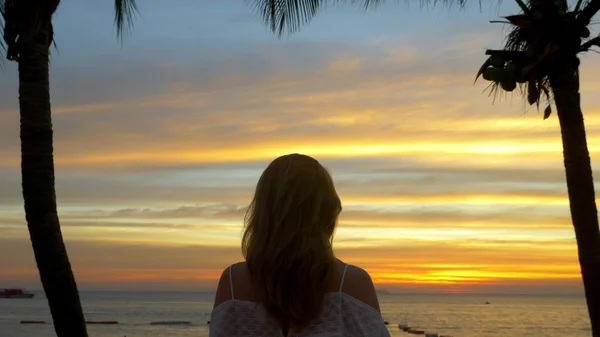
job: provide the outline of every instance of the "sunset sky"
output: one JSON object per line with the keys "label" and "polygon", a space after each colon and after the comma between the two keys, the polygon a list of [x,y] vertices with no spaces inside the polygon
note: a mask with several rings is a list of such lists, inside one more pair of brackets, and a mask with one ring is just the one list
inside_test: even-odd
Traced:
{"label": "sunset sky", "polygon": [[[51,73],[58,203],[65,241],[81,289],[146,289],[199,290],[212,289],[222,268],[241,259],[239,244],[244,212],[262,169],[275,157],[292,151],[312,155],[331,170],[344,207],[334,243],[338,257],[367,269],[380,288],[414,292],[580,292],[581,282],[567,200],[558,122],[554,114],[547,120],[515,94],[492,104],[482,81],[473,85],[475,72],[485,59],[484,48],[500,47],[505,27],[488,22],[516,11],[512,3],[477,6],[476,2],[464,9],[425,9],[393,1],[377,10],[364,11],[358,6],[330,6],[298,34],[278,40],[244,1],[179,0],[175,7],[172,1],[141,0],[135,27],[122,46],[116,39],[111,1],[64,0],[55,17],[57,50],[53,50]],[[40,287],[24,219],[20,186],[19,127],[16,64],[3,64],[0,88],[0,287]],[[600,166],[600,56],[591,53],[582,57],[582,98],[593,165]]]}

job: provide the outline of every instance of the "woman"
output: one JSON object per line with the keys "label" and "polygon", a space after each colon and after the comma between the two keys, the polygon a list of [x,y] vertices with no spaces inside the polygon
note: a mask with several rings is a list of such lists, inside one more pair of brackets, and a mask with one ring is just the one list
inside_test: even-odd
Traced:
{"label": "woman", "polygon": [[378,300],[373,283],[368,273],[359,267],[348,265],[336,258],[332,250],[332,241],[339,214],[342,208],[331,177],[325,168],[313,158],[298,154],[290,154],[275,159],[262,174],[257,185],[254,197],[246,215],[242,244],[242,249],[245,261],[230,266],[224,270],[220,278],[210,323],[210,337],[273,336],[321,337],[390,336],[380,314]]}

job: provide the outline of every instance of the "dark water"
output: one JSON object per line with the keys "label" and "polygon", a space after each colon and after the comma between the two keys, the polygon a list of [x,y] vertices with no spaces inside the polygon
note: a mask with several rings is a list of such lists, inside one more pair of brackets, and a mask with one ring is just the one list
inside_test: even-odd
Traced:
{"label": "dark water", "polygon": [[[459,337],[502,337],[507,336],[578,337],[591,335],[584,298],[574,296],[544,296],[422,295],[381,294],[380,299],[384,319],[390,322],[389,328],[392,336],[412,336],[398,330],[397,324],[405,320],[410,325],[429,331]],[[208,336],[208,324],[213,297],[213,293],[153,292],[81,292],[82,302],[87,320],[119,320],[119,325],[89,325],[90,337],[133,337],[140,336],[199,337]],[[52,325],[20,325],[21,320],[51,320],[46,300],[39,292],[34,299],[0,299],[0,337],[54,337]],[[192,321],[191,326],[171,326],[149,325],[150,321]],[[492,304],[486,305],[486,300]]]}

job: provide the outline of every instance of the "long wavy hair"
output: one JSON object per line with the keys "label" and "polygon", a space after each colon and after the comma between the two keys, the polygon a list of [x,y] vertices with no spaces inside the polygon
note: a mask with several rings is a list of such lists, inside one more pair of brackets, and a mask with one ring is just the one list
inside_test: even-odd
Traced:
{"label": "long wavy hair", "polygon": [[319,314],[325,294],[336,271],[336,260],[332,250],[332,242],[338,216],[341,211],[341,203],[329,173],[318,161],[308,156],[299,154],[289,154],[277,158],[268,166],[259,179],[254,197],[246,214],[242,243],[242,249],[253,283],[258,287],[258,300],[278,322],[287,321],[296,327],[303,327]]}

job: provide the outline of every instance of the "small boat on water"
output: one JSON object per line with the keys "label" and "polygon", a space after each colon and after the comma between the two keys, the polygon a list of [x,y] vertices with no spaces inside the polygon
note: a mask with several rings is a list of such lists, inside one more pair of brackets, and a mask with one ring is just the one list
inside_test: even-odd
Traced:
{"label": "small boat on water", "polygon": [[30,292],[25,291],[24,289],[20,289],[14,288],[12,289],[0,289],[0,298],[33,298],[35,294]]}

